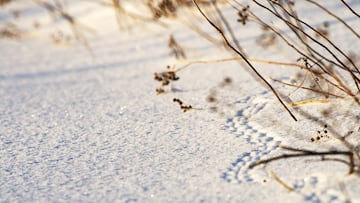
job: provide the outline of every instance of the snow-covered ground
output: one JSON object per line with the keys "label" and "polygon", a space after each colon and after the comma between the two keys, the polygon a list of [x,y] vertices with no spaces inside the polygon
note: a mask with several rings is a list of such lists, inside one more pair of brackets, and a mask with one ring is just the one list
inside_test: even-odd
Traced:
{"label": "snow-covered ground", "polygon": [[[71,35],[67,22],[56,21],[42,8],[30,1],[19,1],[0,8],[0,27],[10,21],[27,31],[19,40],[0,38],[0,202],[334,202],[360,202],[360,179],[357,172],[348,176],[348,166],[339,162],[321,161],[317,157],[281,160],[249,170],[249,165],[259,160],[283,153],[279,148],[280,144],[297,148],[324,150],[341,145],[336,140],[329,138],[314,142],[309,141],[320,131],[324,132],[324,125],[294,111],[300,121],[294,122],[277,101],[272,93],[236,62],[197,64],[178,73],[181,79],[174,84],[177,91],[159,95],[154,90],[159,86],[153,77],[154,72],[165,71],[167,65],[180,67],[188,62],[184,60],[176,60],[167,46],[169,35],[173,34],[178,43],[184,47],[189,60],[205,60],[229,57],[226,51],[211,44],[177,20],[167,20],[167,28],[155,23],[132,22],[132,28],[120,33],[112,9],[102,7],[92,2],[80,1],[68,1],[67,9],[80,22],[96,30],[96,34],[85,34],[94,54],[93,58],[85,47],[75,41],[65,45],[54,45],[49,36],[60,29]],[[323,109],[335,109],[327,119],[325,124],[345,134],[353,129],[355,144],[359,142],[359,123],[354,118],[359,115],[359,108],[346,99],[332,100],[325,104],[309,104],[298,107],[314,112],[314,116]],[[285,50],[265,50],[253,42],[259,34],[255,25],[253,29],[241,30],[240,40],[250,57],[283,60],[293,56]],[[331,22],[331,37],[342,40],[344,49],[359,53],[360,41],[356,38],[349,38],[341,25]],[[289,68],[259,65],[259,70],[267,77],[289,80],[297,72]],[[326,5],[334,10],[359,32],[360,20],[343,7],[339,1],[326,1]],[[215,88],[221,100],[218,113],[212,112],[206,98]],[[197,109],[183,113],[172,98],[179,98]],[[314,18],[313,10],[306,8],[304,1],[296,1],[300,12],[307,18]],[[234,82],[222,88],[218,87],[225,77],[231,77]],[[313,23],[320,24],[328,16],[319,13]],[[294,190],[289,191],[277,181],[271,172]],[[360,1],[350,1],[354,10],[360,11]],[[222,9],[230,16],[234,10],[225,5]],[[18,19],[11,15],[13,10],[21,11]],[[290,89],[277,84],[277,88],[285,93]],[[216,32],[209,26],[207,30],[216,37]],[[31,28],[35,22],[41,24],[39,28]],[[299,93],[298,98],[306,98]],[[202,26],[208,26],[204,20]]]}

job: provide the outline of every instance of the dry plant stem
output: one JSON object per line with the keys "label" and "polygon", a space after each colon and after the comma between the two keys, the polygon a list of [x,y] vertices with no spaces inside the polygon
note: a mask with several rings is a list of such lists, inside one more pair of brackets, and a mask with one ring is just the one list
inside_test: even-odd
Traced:
{"label": "dry plant stem", "polygon": [[[233,58],[229,58],[210,60],[206,60],[192,61],[181,67],[176,70],[179,71],[188,67],[191,65],[196,64],[204,64],[221,62],[236,61],[242,61],[245,59],[238,57],[231,57]],[[265,60],[255,59],[248,58],[247,60],[251,62],[258,63],[269,64],[273,65],[290,66],[301,68],[301,69],[306,67],[303,66],[298,64],[274,61]]]}
{"label": "dry plant stem", "polygon": [[[290,1],[286,1],[286,2],[288,6],[288,8],[294,17],[295,15],[297,19],[298,18],[298,14],[297,14],[296,10],[292,9],[295,7],[293,5],[289,5],[292,3]],[[307,41],[307,39],[305,35],[301,32],[298,32],[298,33],[304,41]],[[298,28],[299,27],[302,31],[303,29],[303,28],[300,22],[296,20],[295,21],[295,22]]]}
{"label": "dry plant stem", "polygon": [[[292,32],[297,33],[296,30],[300,32],[307,37],[317,44],[322,47],[338,61],[341,65],[338,64],[332,61],[320,54],[306,43],[306,42],[302,41],[305,46],[306,44],[307,48],[309,48],[314,52],[316,53],[325,60],[337,66],[342,68],[346,68],[347,66],[331,51],[328,47],[321,43],[305,32],[302,28],[295,25],[291,22],[290,21],[285,19],[281,16],[277,12],[270,9],[264,5],[255,0],[253,0],[257,5],[265,9],[281,20],[286,24],[288,25],[290,29],[295,30]],[[320,33],[314,28],[308,24],[290,13],[278,3],[273,3],[280,6],[279,7],[289,16],[290,16],[297,21],[301,22],[312,30],[317,33],[326,40],[348,59],[348,56],[345,54],[337,47],[326,37],[322,34]],[[350,58],[351,61],[355,68],[356,68],[356,66],[352,61]],[[301,40],[303,38],[299,37],[300,41]]]}
{"label": "dry plant stem", "polygon": [[124,21],[124,27],[123,27],[121,22],[124,17],[124,16],[121,15],[124,14],[126,15],[126,13],[120,2],[120,0],[113,0],[111,5],[114,9],[116,13],[116,19],[120,30],[125,29],[126,29],[126,25]]}
{"label": "dry plant stem", "polygon": [[[295,29],[290,25],[288,24],[294,24],[301,29],[303,29],[300,23],[297,21],[291,22],[293,21],[288,15],[283,16],[289,21],[284,23],[287,24],[287,25],[303,44],[306,45],[308,53],[312,56],[313,56],[311,48],[308,44],[306,36],[301,32]],[[274,11],[277,15],[281,16],[281,15],[276,9],[274,5],[275,3],[270,2],[268,1],[270,5]],[[295,15],[297,15],[293,9],[292,10],[292,6],[290,6],[288,1],[284,1],[288,4],[288,9]]]}
{"label": "dry plant stem", "polygon": [[[251,62],[257,63],[261,63],[275,65],[289,66],[296,67],[303,69],[307,71],[313,75],[316,75],[316,77],[320,78],[341,91],[342,91],[349,95],[352,95],[351,91],[344,85],[342,83],[340,79],[334,74],[332,74],[334,79],[340,84],[340,86],[325,78],[320,74],[316,74],[315,73],[311,72],[311,70],[301,65],[294,63],[289,63],[276,61],[272,61],[256,59],[249,59],[251,58],[247,59]],[[194,61],[192,61],[185,65],[175,70],[177,72],[184,69],[189,67],[190,65],[197,64],[220,63],[218,62],[237,61],[242,60],[244,59],[239,57],[235,57],[233,58],[229,58],[212,60]],[[336,97],[343,98],[345,97],[326,92],[322,92],[326,95],[330,95]],[[302,88],[301,85],[297,86],[289,84],[289,87],[290,86],[299,87],[299,88],[311,90],[312,89],[306,88]],[[275,82],[279,82],[283,83],[284,82],[278,81]],[[287,82],[283,84],[288,85]]]}
{"label": "dry plant stem", "polygon": [[293,188],[288,185],[283,181],[271,170],[269,172],[272,177],[281,185],[286,189],[291,192],[294,191],[294,188]]}
{"label": "dry plant stem", "polygon": [[320,161],[331,161],[338,162],[342,163],[346,165],[350,165],[350,163],[349,162],[339,158],[326,158],[322,157]]}
{"label": "dry plant stem", "polygon": [[205,39],[216,46],[219,46],[219,42],[214,38],[212,37],[207,33],[200,29],[195,25],[189,23],[179,19],[181,23],[182,23]]}
{"label": "dry plant stem", "polygon": [[[81,42],[82,42],[85,47],[88,51],[93,58],[94,56],[94,54],[84,34],[79,28],[80,27],[86,28],[80,24],[76,23],[74,19],[70,16],[65,13],[61,12],[62,16],[67,20],[71,27],[76,38],[77,39]],[[69,17],[71,18],[68,18]]]}
{"label": "dry plant stem", "polygon": [[16,25],[12,23],[8,23],[1,27],[0,30],[0,38],[8,38],[17,39],[21,38],[24,33],[24,31],[23,31],[16,26]]}
{"label": "dry plant stem", "polygon": [[332,82],[326,78],[321,75],[317,74],[319,75],[316,76],[322,79],[327,82],[327,83],[332,85],[340,90],[344,92],[350,96],[353,97],[355,96],[349,88],[345,85],[343,83],[341,80],[336,74],[330,73],[329,75],[333,78],[335,79],[338,84],[338,85]]}
{"label": "dry plant stem", "polygon": [[347,28],[356,36],[358,37],[356,38],[360,38],[360,35],[350,26],[343,20],[339,17],[324,7],[320,4],[312,0],[305,0],[315,5],[323,10],[331,16],[338,20],[340,22]]}
{"label": "dry plant stem", "polygon": [[[353,150],[353,146],[347,141],[345,139],[337,138],[338,139],[350,150],[346,152],[350,153],[349,154],[349,159],[350,163],[345,161],[341,159],[333,158],[332,159],[330,158],[322,157],[323,160],[327,160],[338,161],[349,165],[350,167],[351,165],[353,170],[356,166],[354,160],[354,156],[358,156],[357,157],[360,161],[360,158],[358,154],[356,152],[354,155]],[[312,153],[313,151],[308,150],[298,149],[290,147],[284,146],[279,146],[283,149],[291,151],[298,152]],[[333,129],[329,129],[330,131],[334,131]],[[335,151],[331,151],[329,152],[333,152]],[[351,153],[351,157],[350,155]]]}
{"label": "dry plant stem", "polygon": [[297,121],[296,117],[293,114],[285,104],[282,100],[278,94],[268,81],[265,80],[265,79],[256,69],[248,60],[243,54],[234,47],[233,47],[225,36],[222,30],[209,19],[201,9],[197,3],[196,0],[192,0],[201,14],[208,22],[213,27],[219,32],[223,39],[226,45],[237,54],[239,55],[258,77],[267,85],[274,94],[278,100],[281,104],[295,121]]}
{"label": "dry plant stem", "polygon": [[330,102],[327,100],[313,100],[309,99],[311,100],[303,100],[295,102],[291,102],[290,105],[293,106],[297,106],[309,104],[315,104],[313,103],[321,104],[325,104]]}
{"label": "dry plant stem", "polygon": [[341,96],[335,94],[332,94],[332,93],[319,90],[311,88],[305,87],[301,85],[295,85],[288,83],[286,83],[282,81],[272,78],[273,81],[289,86],[298,88],[307,90],[321,94],[327,96],[332,96],[338,98],[343,98],[345,97]]}
{"label": "dry plant stem", "polygon": [[344,183],[345,182],[339,182],[339,187],[342,193],[344,194],[345,198],[345,202],[351,203],[352,202],[349,194]]}
{"label": "dry plant stem", "polygon": [[[196,33],[208,41],[213,44],[217,47],[218,47],[222,44],[218,40],[207,33],[200,28],[200,26],[198,26],[195,24],[194,23],[195,19],[194,21],[195,16],[188,20],[182,19],[181,16],[178,16],[177,20],[179,20],[179,22],[183,24]],[[193,11],[189,11],[187,15],[182,15],[184,16],[188,16],[193,15]],[[198,20],[197,18],[196,20]],[[189,22],[190,20],[190,24]]]}
{"label": "dry plant stem", "polygon": [[83,44],[93,58],[94,54],[88,42],[87,41],[81,28],[86,31],[94,33],[95,31],[77,22],[76,21],[71,15],[64,11],[60,3],[56,1],[54,6],[51,4],[44,1],[38,0],[34,0],[35,2],[49,11],[49,13],[55,17],[58,16],[62,18],[69,23],[69,24],[76,39]]}
{"label": "dry plant stem", "polygon": [[267,27],[268,28],[284,41],[287,45],[296,51],[297,53],[306,58],[316,65],[317,66],[323,71],[326,73],[328,73],[328,72],[324,66],[320,64],[319,63],[317,60],[315,60],[311,57],[307,55],[303,52],[286,38],[286,37],[273,27],[269,25],[262,20],[253,13],[251,11],[250,13],[254,19],[258,22],[263,26]]}
{"label": "dry plant stem", "polygon": [[301,88],[299,87],[302,87],[306,80],[308,75],[308,72],[306,72],[305,76],[303,78],[297,88],[295,88],[292,92],[288,94],[288,97],[291,97],[289,96],[295,92]]}
{"label": "dry plant stem", "polygon": [[[310,56],[308,56],[300,51],[300,50],[293,45],[288,42],[286,38],[280,33],[271,26],[268,25],[259,18],[257,17],[253,14],[254,17],[259,21],[266,26],[267,26],[273,31],[291,47],[295,50],[300,54],[306,58],[313,62],[319,67],[320,67],[322,71],[333,78],[334,79],[335,79],[342,88],[343,89],[347,89],[344,92],[353,97],[354,97],[354,95],[351,90],[348,89],[341,81],[336,75],[328,71],[324,66],[320,64]],[[339,67],[344,69],[343,67],[331,61],[328,61]],[[350,73],[352,76],[354,75],[351,70]],[[354,79],[356,86],[357,84],[356,79]],[[313,70],[309,69],[307,69],[311,72]],[[355,97],[354,99],[356,100]],[[349,70],[348,71],[349,73]]]}
{"label": "dry plant stem", "polygon": [[[340,68],[341,67],[348,71],[352,77],[353,78],[358,90],[360,91],[360,88],[358,83],[360,80],[350,69],[350,68],[343,63],[327,46],[312,37],[301,29],[279,15],[278,14],[262,4],[261,4],[255,0],[253,0],[257,5],[267,10],[287,24],[303,33],[305,35],[314,42],[319,45],[327,51],[330,55],[334,57],[335,60],[341,64]],[[294,16],[281,6],[279,7],[290,16],[294,18],[298,21],[305,25],[315,32],[316,32],[325,39],[338,51],[348,59],[357,71],[359,74],[360,72],[359,70],[352,60],[335,45],[326,37],[322,34],[320,33],[314,28],[305,22],[299,19]],[[320,54],[320,55],[323,59],[327,60],[327,58]],[[339,65],[335,64],[333,64],[337,66]],[[275,3],[278,5],[280,4]]]}
{"label": "dry plant stem", "polygon": [[[326,60],[330,60],[325,57],[324,57],[311,46],[309,45],[308,40],[308,39],[304,33],[303,27],[302,27],[301,23],[297,20],[298,16],[296,12],[293,8],[289,1],[286,1],[287,5],[288,3],[288,8],[294,17],[295,18],[290,18],[290,15],[286,15],[286,13],[285,12],[284,17],[288,20],[284,22],[300,41],[302,44],[306,46],[306,49],[309,56],[308,57],[313,59],[324,66],[325,68],[325,66],[318,57],[315,56],[314,53]],[[271,6],[275,13],[281,16],[277,10],[274,5],[275,3],[270,3]],[[295,23],[297,28],[299,29],[295,29],[294,27]],[[282,6],[281,4],[282,9],[287,10]],[[330,61],[334,64],[336,62]]]}
{"label": "dry plant stem", "polygon": [[[250,10],[249,12],[256,22],[268,28],[285,42],[288,46],[292,48],[299,54],[305,58],[306,58],[316,65],[318,67],[325,73],[329,76],[333,78],[338,84],[338,85],[335,84],[322,76],[322,75],[316,74],[309,68],[304,68],[311,73],[314,74],[323,79],[327,82],[349,95],[354,96],[350,89],[348,89],[346,85],[344,85],[342,81],[334,74],[333,73],[328,71],[324,65],[319,63],[319,61],[314,59],[303,52],[296,46],[292,43],[282,34],[276,29],[272,26],[269,25],[253,13]],[[243,6],[236,1],[235,1],[238,5]]]}
{"label": "dry plant stem", "polygon": [[[299,54],[308,59],[319,67],[326,73],[326,69],[323,65],[319,64],[319,60],[317,59],[313,59],[313,55],[310,55],[310,56],[304,53],[287,39],[285,38],[283,34],[282,34],[272,26],[266,23],[254,14],[255,13],[250,12],[251,14],[255,19],[257,21],[263,26],[267,27],[268,28],[278,36],[289,46],[299,53]],[[309,52],[309,47],[307,43],[304,40],[292,26],[288,25],[289,24],[285,22],[294,33],[295,35],[299,37],[300,41],[305,45],[307,45],[307,48]],[[339,65],[332,61],[331,62],[333,63],[338,66],[340,66]],[[266,8],[265,5],[264,7]]]}
{"label": "dry plant stem", "polygon": [[[331,45],[349,61],[357,71],[359,74],[360,72],[358,68],[351,58],[349,57],[337,46],[327,37],[320,32],[304,21],[295,16],[287,11],[286,9],[281,6],[280,7],[286,14],[290,16],[298,22],[300,22],[305,25],[320,36],[324,39]],[[341,60],[337,58],[335,54],[327,47],[323,44],[318,41],[311,36],[306,33],[301,27],[297,27],[293,25],[293,26],[304,34],[313,41],[321,46],[329,52],[345,69],[347,67]],[[281,18],[281,16],[277,16],[277,17]],[[349,69],[348,71],[349,71],[353,72]]]}
{"label": "dry plant stem", "polygon": [[[349,167],[349,174],[353,173],[354,171],[355,166],[353,156],[353,152],[349,151],[330,151],[320,152],[308,150],[297,149],[289,147],[282,147],[282,148],[287,150],[296,152],[297,153],[285,154],[284,154],[267,159],[261,160],[257,162],[250,165],[249,168],[251,169],[262,164],[266,164],[275,161],[283,159],[294,158],[302,157],[319,156],[321,157],[328,156],[343,155],[348,157],[349,159],[349,163],[347,162],[341,162],[347,164]],[[329,159],[329,161],[334,161],[334,159]]]}
{"label": "dry plant stem", "polygon": [[342,3],[355,15],[360,18],[360,15],[353,10],[344,0],[341,0]]}
{"label": "dry plant stem", "polygon": [[13,0],[0,0],[0,6],[4,5],[11,2]]}
{"label": "dry plant stem", "polygon": [[[115,10],[116,14],[116,19],[119,26],[120,30],[122,30],[121,21],[126,16],[132,19],[133,20],[140,20],[145,22],[149,22],[160,25],[160,26],[164,27],[168,27],[169,26],[160,21],[157,21],[152,18],[148,17],[133,13],[124,9],[120,2],[120,0],[112,0],[113,3],[103,2],[94,2],[103,6],[110,7],[111,7]],[[95,1],[91,0],[87,0],[92,3]]]}
{"label": "dry plant stem", "polygon": [[214,5],[215,9],[219,16],[221,20],[230,34],[231,37],[235,45],[240,52],[246,57],[247,57],[246,55],[235,36],[231,27],[226,19],[223,15],[219,8],[218,7],[217,3],[218,2],[214,1],[211,3]]}
{"label": "dry plant stem", "polygon": [[[354,150],[354,146],[346,140],[346,137],[341,136],[339,132],[336,131],[333,127],[329,126],[328,127],[328,132],[330,132],[336,140],[340,141],[351,153],[356,152],[356,150]],[[309,119],[322,126],[326,125],[326,123],[322,120],[320,120],[312,115],[304,111],[305,110],[298,109],[298,111],[297,112],[301,114],[304,117]],[[360,155],[359,153],[355,153],[355,155],[360,162]],[[298,149],[282,147],[283,148],[288,150],[292,149],[294,150],[298,150]]]}
{"label": "dry plant stem", "polygon": [[305,68],[304,70],[308,71],[311,75],[316,77],[319,78],[324,81],[328,84],[334,87],[350,96],[354,97],[355,96],[352,92],[347,86],[343,84],[342,80],[334,73],[330,72],[326,72],[327,75],[334,79],[337,83],[337,84],[331,81],[325,77],[321,74],[314,71],[309,68]]}

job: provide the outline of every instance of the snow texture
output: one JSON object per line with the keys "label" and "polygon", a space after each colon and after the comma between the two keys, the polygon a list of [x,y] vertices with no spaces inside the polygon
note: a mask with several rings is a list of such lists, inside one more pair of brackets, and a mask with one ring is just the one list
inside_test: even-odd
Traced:
{"label": "snow texture", "polygon": [[[285,160],[249,169],[249,165],[261,159],[281,154],[280,144],[296,147],[323,149],[334,144],[331,139],[311,144],[310,137],[323,127],[302,117],[299,122],[294,122],[275,99],[274,95],[235,62],[196,65],[179,73],[181,80],[174,85],[179,91],[157,96],[155,90],[158,84],[153,80],[153,73],[165,70],[166,65],[180,63],[170,56],[166,41],[171,33],[195,57],[190,59],[206,59],[226,57],[224,50],[217,49],[176,20],[167,29],[155,24],[136,24],[128,31],[119,32],[112,10],[84,1],[68,1],[69,11],[83,23],[96,29],[96,35],[86,35],[94,54],[93,58],[79,42],[63,46],[54,46],[47,36],[58,28],[69,29],[65,22],[54,21],[49,14],[35,4],[25,1],[19,1],[2,7],[0,11],[0,26],[12,19],[19,27],[31,27],[35,18],[43,25],[39,30],[33,29],[20,39],[16,40],[0,38],[0,202],[350,202],[360,202],[360,178],[356,175],[347,175],[348,167],[340,163],[320,162],[315,158]],[[205,98],[227,75],[233,78],[233,86],[221,90],[223,113],[219,115],[208,110],[209,106]],[[253,30],[244,30],[239,42],[249,45],[246,51],[251,56],[268,57],[260,47],[251,45],[256,37]],[[327,1],[327,7],[343,9],[338,11],[359,32],[360,20],[340,6],[338,1]],[[291,69],[269,70],[267,65],[258,68],[266,75],[290,80]],[[343,131],[355,129],[359,125],[338,115],[328,122],[339,123]],[[182,113],[177,104],[172,102],[173,97],[180,98],[200,109]],[[270,169],[295,191],[290,192],[282,186],[269,174]],[[349,39],[342,46],[359,51],[359,40]],[[332,23],[333,37],[344,38],[340,24]],[[312,18],[314,14],[299,1],[299,9],[306,18]],[[335,108],[351,108],[348,100],[332,102]],[[15,9],[21,12],[19,19],[14,19],[9,13]],[[355,10],[360,11],[360,3],[356,0],[349,2]],[[319,14],[313,23],[319,23],[328,17],[324,14]],[[329,104],[309,104],[314,111]],[[288,56],[274,52],[274,56],[280,60]],[[225,13],[230,16],[232,9],[225,7]],[[217,34],[209,27],[209,33]],[[354,109],[354,115],[360,114]]]}

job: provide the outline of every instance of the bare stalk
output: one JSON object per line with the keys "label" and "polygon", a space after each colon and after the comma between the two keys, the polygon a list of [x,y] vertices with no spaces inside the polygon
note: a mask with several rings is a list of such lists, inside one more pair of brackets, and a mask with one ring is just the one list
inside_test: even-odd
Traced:
{"label": "bare stalk", "polygon": [[[341,161],[343,163],[347,164],[349,167],[349,174],[353,173],[354,171],[355,166],[353,156],[353,152],[349,151],[331,151],[319,152],[310,150],[302,149],[297,149],[289,147],[282,146],[282,148],[290,151],[294,151],[295,153],[284,154],[270,158],[262,160],[261,160],[250,165],[249,168],[253,168],[262,164],[266,164],[274,161],[291,158],[306,157],[312,157],[316,156],[319,157],[330,156],[341,155],[345,156],[349,158],[349,162]],[[329,159],[326,161],[338,161],[338,159]]]}
{"label": "bare stalk", "polygon": [[360,18],[360,15],[356,12],[343,0],[340,1],[355,15]]}
{"label": "bare stalk", "polygon": [[360,38],[360,35],[350,26],[342,19],[330,11],[320,4],[315,1],[311,0],[305,0],[315,5],[323,10],[331,16],[338,20],[340,22],[347,28],[356,36],[358,37],[356,38]]}
{"label": "bare stalk", "polygon": [[[255,0],[253,0],[257,5],[265,9],[286,23],[290,25],[294,28],[298,30],[304,34],[310,39],[314,42],[319,45],[323,48],[332,56],[333,56],[336,61],[340,63],[342,67],[348,71],[354,80],[355,83],[359,91],[360,91],[360,86],[359,88],[358,83],[360,80],[350,69],[350,68],[345,65],[328,47],[312,37],[301,29],[293,24],[292,24],[281,16],[267,7]],[[349,57],[345,54],[329,40],[328,40],[331,45],[337,50],[341,53],[348,59]],[[306,25],[310,28],[310,29],[315,30],[312,26],[309,25],[305,22],[297,18],[296,20],[297,20]],[[359,69],[357,67],[352,61],[351,59],[349,60],[356,69],[358,73],[360,73]],[[280,6],[287,14],[291,16],[293,14],[291,14],[282,7]],[[322,57],[325,59],[326,59],[326,57]],[[324,36],[321,34],[320,32],[321,36]]]}
{"label": "bare stalk", "polygon": [[285,104],[282,100],[278,94],[272,86],[256,69],[244,55],[232,45],[231,44],[226,37],[221,29],[211,21],[201,9],[197,3],[196,0],[192,0],[201,14],[208,22],[208,23],[218,31],[222,37],[225,43],[228,47],[229,48],[242,58],[245,62],[251,69],[268,87],[273,93],[281,104],[294,120],[297,121],[296,117],[293,114]]}

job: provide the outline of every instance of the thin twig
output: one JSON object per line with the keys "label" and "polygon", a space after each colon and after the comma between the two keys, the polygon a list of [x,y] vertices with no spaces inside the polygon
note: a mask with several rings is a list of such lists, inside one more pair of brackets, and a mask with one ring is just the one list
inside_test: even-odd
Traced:
{"label": "thin twig", "polygon": [[208,22],[208,23],[218,31],[222,37],[226,45],[243,59],[246,63],[252,70],[268,87],[274,94],[278,100],[281,104],[295,121],[297,121],[296,117],[293,114],[285,104],[282,100],[278,94],[272,86],[256,69],[244,55],[232,45],[231,44],[225,36],[222,30],[209,19],[206,15],[201,9],[197,3],[196,0],[192,0],[201,14]]}
{"label": "thin twig", "polygon": [[288,83],[272,78],[273,81],[280,83],[285,85],[294,87],[307,90],[318,93],[328,96],[332,96],[338,98],[344,98],[344,96],[340,96],[329,92],[321,91],[323,90],[318,90],[313,88],[305,87],[300,85],[296,85]]}
{"label": "thin twig", "polygon": [[[178,71],[186,68],[194,64],[201,64],[216,63],[220,62],[237,61],[242,61],[245,59],[238,57],[231,57],[233,58],[228,58],[209,60],[205,60],[191,61],[189,62],[185,65],[177,69]],[[254,59],[248,58],[248,59],[250,62],[266,64],[274,65],[289,66],[301,68],[301,69],[305,67],[304,66],[294,63],[289,63],[276,61],[264,60],[258,59]]]}
{"label": "thin twig", "polygon": [[355,15],[360,18],[360,15],[356,12],[343,0],[340,1]]}
{"label": "thin twig", "polygon": [[[308,150],[298,149],[283,146],[281,147],[287,150],[298,152],[299,153],[285,154],[284,154],[270,158],[262,160],[261,160],[250,165],[249,168],[251,169],[262,164],[265,164],[278,160],[290,158],[307,157],[314,156],[318,156],[322,157],[328,155],[328,156],[339,155],[343,155],[349,157],[349,163],[345,162],[349,167],[349,174],[353,173],[354,171],[355,166],[353,158],[353,152],[349,151],[330,151],[320,152]],[[327,161],[334,161],[334,159],[330,159]]]}
{"label": "thin twig", "polygon": [[312,0],[305,0],[315,5],[323,10],[331,16],[335,18],[351,31],[353,34],[357,36],[357,38],[360,38],[360,35],[350,26],[342,19],[338,16],[333,13],[320,4]]}
{"label": "thin twig", "polygon": [[[354,74],[350,68],[343,63],[327,46],[315,39],[300,28],[290,22],[279,15],[274,11],[273,11],[267,7],[255,0],[253,0],[257,5],[267,10],[274,15],[290,26],[296,29],[301,32],[314,42],[319,45],[327,51],[330,55],[334,57],[335,60],[339,62],[344,69],[347,70],[352,77],[357,88],[359,92],[360,91],[360,87],[358,83],[360,82],[360,79]],[[360,73],[360,72],[358,68],[355,64],[346,54],[324,35],[320,33],[314,28],[307,23],[294,16],[290,13],[278,3],[274,3],[278,5],[279,5],[282,10],[287,13],[287,15],[291,16],[291,17],[305,25],[312,30],[317,33],[321,36],[347,59],[348,59],[350,63],[351,63],[358,73]],[[325,57],[322,57],[326,60],[329,60]],[[310,48],[314,51],[315,51],[311,46]],[[317,55],[321,56],[323,55],[319,54]],[[305,45],[307,45],[306,42]]]}
{"label": "thin twig", "polygon": [[226,19],[223,15],[218,6],[216,1],[214,1],[212,2],[215,8],[215,9],[219,16],[221,20],[224,24],[226,28],[230,34],[231,37],[238,50],[246,57],[247,57],[246,55],[235,36],[231,27]]}
{"label": "thin twig", "polygon": [[[357,71],[359,74],[360,72],[359,70],[353,61],[337,46],[327,37],[317,30],[310,25],[306,22],[302,20],[290,13],[284,8],[281,5],[280,7],[286,14],[290,16],[297,21],[300,22],[305,25],[320,36],[322,37],[349,61],[354,67]],[[347,67],[341,60],[337,58],[335,54],[328,48],[317,40],[312,37],[304,31],[303,30],[302,28],[297,27],[293,25],[293,26],[304,34],[313,41],[318,44],[330,53],[343,67]],[[276,16],[278,17],[282,20],[281,16]],[[352,72],[351,70],[348,71]]]}
{"label": "thin twig", "polygon": [[291,187],[288,185],[283,181],[271,170],[269,172],[272,177],[281,185],[286,189],[291,192],[295,190],[295,189]]}

